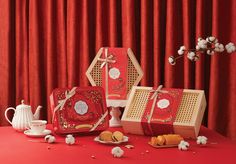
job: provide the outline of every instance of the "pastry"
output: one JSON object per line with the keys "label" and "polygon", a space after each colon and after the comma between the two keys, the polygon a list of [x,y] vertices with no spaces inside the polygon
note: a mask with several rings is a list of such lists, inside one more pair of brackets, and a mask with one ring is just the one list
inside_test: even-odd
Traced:
{"label": "pastry", "polygon": [[116,132],[113,132],[112,136],[112,140],[115,142],[118,142],[123,140],[123,136],[124,136],[122,132],[118,131],[114,131]]}
{"label": "pastry", "polygon": [[158,145],[158,142],[157,137],[151,137],[151,139],[150,144],[153,145]]}
{"label": "pastry", "polygon": [[105,141],[112,141],[112,132],[108,131],[104,131],[100,133],[99,138],[100,140]]}
{"label": "pastry", "polygon": [[179,135],[175,134],[169,134],[167,135],[163,135],[163,136],[165,139],[165,145],[178,145],[180,142],[181,141],[184,139]]}
{"label": "pastry", "polygon": [[157,136],[157,144],[161,146],[165,144],[165,140],[166,141],[164,136]]}
{"label": "pastry", "polygon": [[156,137],[151,137],[151,139],[150,144],[156,146],[172,145],[178,145],[183,139],[184,138],[177,134],[168,134],[166,135],[160,135]]}

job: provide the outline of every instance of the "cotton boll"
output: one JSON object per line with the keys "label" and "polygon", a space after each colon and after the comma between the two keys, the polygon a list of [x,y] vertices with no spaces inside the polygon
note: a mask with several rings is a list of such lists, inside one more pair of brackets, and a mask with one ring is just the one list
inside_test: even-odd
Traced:
{"label": "cotton boll", "polygon": [[[213,55],[215,51],[211,50],[207,50],[207,54],[209,55]],[[217,47],[217,49],[218,49],[218,48]]]}
{"label": "cotton boll", "polygon": [[181,150],[188,150],[189,144],[189,143],[185,141],[181,141],[178,146],[178,149]]}
{"label": "cotton boll", "polygon": [[[220,46],[219,42],[218,44],[217,42],[214,46],[215,46],[214,50],[217,52],[220,52],[221,51]],[[210,49],[209,51],[208,49],[207,54],[209,54],[210,56],[211,52]]]}
{"label": "cotton boll", "polygon": [[186,47],[185,46],[181,46],[180,49],[180,50],[184,50],[182,51],[186,50]]}
{"label": "cotton boll", "polygon": [[202,39],[200,36],[198,39],[198,41],[199,43]]}
{"label": "cotton boll", "polygon": [[200,50],[200,48],[197,44],[196,46],[196,50]]}
{"label": "cotton boll", "polygon": [[73,135],[67,135],[65,139],[66,144],[71,145],[73,145],[75,142],[75,137],[74,139]]}
{"label": "cotton boll", "polygon": [[207,47],[207,41],[203,39],[198,42],[198,46],[202,49],[206,49]]}
{"label": "cotton boll", "polygon": [[178,49],[178,54],[181,55],[185,54],[184,53],[184,51],[180,49],[179,51]]}
{"label": "cotton boll", "polygon": [[207,142],[207,137],[203,136],[198,136],[197,138],[197,142],[196,140],[197,144],[201,144],[205,145]]}
{"label": "cotton boll", "polygon": [[232,46],[233,46],[235,45],[231,42],[229,43],[224,47],[227,49]]}
{"label": "cotton boll", "polygon": [[117,146],[117,147],[112,148],[111,153],[114,157],[118,157],[119,158],[123,156],[124,152],[121,148]]}
{"label": "cotton boll", "polygon": [[225,47],[228,53],[231,53],[235,51],[236,50],[235,45],[231,42],[229,43],[228,43]]}
{"label": "cotton boll", "polygon": [[176,63],[174,56],[170,56],[168,59],[168,61],[171,65],[175,65]]}
{"label": "cotton boll", "polygon": [[56,140],[54,136],[50,135],[46,135],[44,139],[45,139],[46,142],[50,143],[54,143]]}
{"label": "cotton boll", "polygon": [[219,44],[219,48],[221,49],[225,49],[224,48],[223,44]]}
{"label": "cotton boll", "polygon": [[215,43],[214,47],[215,45],[215,47],[219,47],[220,44],[219,43]]}
{"label": "cotton boll", "polygon": [[187,54],[187,58],[191,60],[192,61],[193,61],[196,55],[195,52],[190,52]]}
{"label": "cotton boll", "polygon": [[190,52],[189,51],[188,56],[193,57],[195,56],[195,53],[194,52]]}
{"label": "cotton boll", "polygon": [[224,51],[224,47],[223,44],[217,43],[215,45],[215,49],[213,49],[217,52],[223,52]]}
{"label": "cotton boll", "polygon": [[178,51],[179,56],[180,55],[183,55],[185,50],[186,50],[186,47],[185,46],[181,46]]}
{"label": "cotton boll", "polygon": [[220,44],[219,46],[220,52],[223,52],[224,51],[224,47],[223,44]]}
{"label": "cotton boll", "polygon": [[211,42],[215,41],[216,38],[214,36],[210,36],[209,39],[210,43]]}

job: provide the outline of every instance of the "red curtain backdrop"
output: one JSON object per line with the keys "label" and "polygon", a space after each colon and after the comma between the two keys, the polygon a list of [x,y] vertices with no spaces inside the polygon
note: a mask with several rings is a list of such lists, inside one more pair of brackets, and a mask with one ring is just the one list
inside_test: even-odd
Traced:
{"label": "red curtain backdrop", "polygon": [[4,112],[7,107],[19,105],[21,98],[33,106],[33,112],[38,105],[43,105],[41,118],[50,120],[51,116],[49,108],[49,95],[55,87],[76,86],[84,86],[89,85],[85,73],[89,65],[99,48],[104,46],[115,47],[128,47],[132,48],[145,74],[140,85],[155,86],[162,84],[166,87],[205,89],[208,104],[205,116],[205,122],[209,128],[214,129],[226,136],[236,139],[236,65],[236,54],[229,55],[225,53],[210,56],[204,55],[200,56],[200,61],[193,63],[186,58],[179,60],[175,66],[171,66],[167,60],[170,55],[176,54],[179,46],[184,45],[194,49],[198,37],[216,36],[224,45],[230,41],[236,42],[236,24],[235,20],[236,14],[236,1],[232,0],[116,0],[0,0],[0,125],[9,125],[4,118]]}

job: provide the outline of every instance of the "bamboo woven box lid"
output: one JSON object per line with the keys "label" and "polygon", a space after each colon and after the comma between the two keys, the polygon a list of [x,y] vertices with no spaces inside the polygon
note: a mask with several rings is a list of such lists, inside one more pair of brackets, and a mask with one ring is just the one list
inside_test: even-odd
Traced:
{"label": "bamboo woven box lid", "polygon": [[143,135],[155,135],[169,133],[174,133],[179,134],[186,138],[197,138],[201,124],[206,106],[205,94],[203,90],[177,89],[170,88],[158,89],[150,87],[142,87],[134,86],[131,91],[128,101],[121,120],[123,128],[126,133],[138,134]]}

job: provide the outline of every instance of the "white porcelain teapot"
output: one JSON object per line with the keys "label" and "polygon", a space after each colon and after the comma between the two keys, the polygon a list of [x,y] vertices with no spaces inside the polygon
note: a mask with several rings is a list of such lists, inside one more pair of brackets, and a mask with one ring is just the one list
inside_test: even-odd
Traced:
{"label": "white porcelain teapot", "polygon": [[[5,117],[7,121],[11,124],[13,128],[19,131],[23,131],[30,128],[29,127],[29,126],[32,120],[38,120],[39,118],[39,113],[42,106],[38,106],[34,114],[33,114],[31,110],[31,106],[24,104],[24,100],[22,100],[20,105],[17,106],[16,109],[12,107],[7,108],[5,112]],[[12,121],[10,121],[7,115],[7,114],[9,110],[14,110],[15,113],[14,114]]]}

